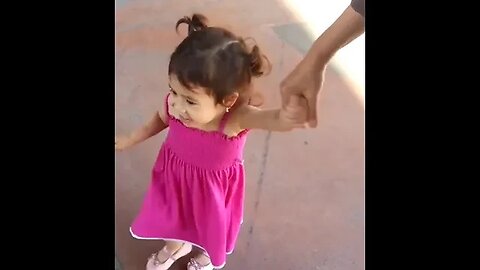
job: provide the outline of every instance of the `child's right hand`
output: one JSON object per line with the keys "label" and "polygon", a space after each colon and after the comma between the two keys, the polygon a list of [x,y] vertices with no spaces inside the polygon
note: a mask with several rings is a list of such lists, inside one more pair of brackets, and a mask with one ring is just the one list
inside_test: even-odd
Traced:
{"label": "child's right hand", "polygon": [[303,97],[296,95],[291,95],[288,103],[285,107],[281,109],[280,114],[280,120],[282,124],[291,129],[296,128],[304,128],[306,127],[308,112],[307,100]]}
{"label": "child's right hand", "polygon": [[130,137],[124,136],[115,136],[115,150],[120,151],[121,151],[131,146],[131,142],[129,138]]}

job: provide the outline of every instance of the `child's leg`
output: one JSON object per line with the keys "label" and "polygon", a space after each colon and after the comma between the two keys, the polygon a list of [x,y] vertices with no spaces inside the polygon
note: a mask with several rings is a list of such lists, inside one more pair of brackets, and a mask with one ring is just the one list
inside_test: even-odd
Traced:
{"label": "child's leg", "polygon": [[210,259],[207,254],[203,251],[203,252],[195,257],[195,260],[202,265],[207,265],[211,262]]}
{"label": "child's leg", "polygon": [[166,245],[159,251],[153,254],[149,259],[147,263],[146,270],[165,270],[169,269],[172,264],[178,259],[190,253],[192,246],[191,244],[181,242],[173,241],[166,241]]}
{"label": "child's leg", "polygon": [[166,243],[162,250],[159,253],[158,251],[157,257],[160,262],[164,262],[165,261],[173,254],[179,249],[181,248],[183,243],[182,242],[172,241],[166,241]]}

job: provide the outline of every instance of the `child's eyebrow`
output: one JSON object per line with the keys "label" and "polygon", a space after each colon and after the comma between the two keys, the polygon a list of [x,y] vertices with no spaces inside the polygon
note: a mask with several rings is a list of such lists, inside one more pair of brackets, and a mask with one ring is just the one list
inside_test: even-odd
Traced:
{"label": "child's eyebrow", "polygon": [[[189,100],[196,102],[198,102],[198,100],[193,97],[186,95],[180,94],[180,95]],[[169,83],[168,85],[170,89],[171,90],[175,91],[175,90]],[[195,92],[191,90],[189,90],[192,92]]]}

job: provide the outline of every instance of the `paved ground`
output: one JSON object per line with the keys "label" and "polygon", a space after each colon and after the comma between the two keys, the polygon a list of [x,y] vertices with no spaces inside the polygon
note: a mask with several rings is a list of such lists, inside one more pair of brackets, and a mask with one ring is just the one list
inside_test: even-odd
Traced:
{"label": "paved ground", "polygon": [[[346,64],[335,60],[327,70],[325,86],[319,102],[320,125],[317,129],[296,131],[288,133],[252,132],[248,140],[245,152],[247,180],[247,193],[244,223],[235,252],[229,256],[225,270],[255,269],[364,270],[364,119],[363,82],[354,79],[364,71],[356,67],[357,76],[345,77]],[[279,106],[278,83],[298,62],[312,41],[311,18],[301,17],[302,13],[292,8],[292,1],[264,0],[260,1],[180,0],[137,1],[117,0],[116,16],[116,133],[127,133],[151,117],[167,88],[167,67],[169,55],[182,38],[174,32],[174,24],[180,17],[196,12],[204,13],[214,24],[227,27],[236,33],[254,38],[273,64],[272,74],[256,82],[255,86],[266,96],[266,107]],[[116,254],[123,270],[143,270],[148,254],[162,247],[162,243],[137,240],[130,236],[128,229],[139,207],[150,178],[151,167],[165,132],[128,151],[117,154],[116,169]],[[348,1],[343,0],[340,10],[323,8],[335,0],[324,0],[317,4],[318,19],[326,25],[339,14]],[[174,264],[173,269],[185,269],[187,257]],[[328,11],[336,13],[322,16]],[[349,58],[358,64],[359,59]],[[363,50],[356,55],[364,56]]]}

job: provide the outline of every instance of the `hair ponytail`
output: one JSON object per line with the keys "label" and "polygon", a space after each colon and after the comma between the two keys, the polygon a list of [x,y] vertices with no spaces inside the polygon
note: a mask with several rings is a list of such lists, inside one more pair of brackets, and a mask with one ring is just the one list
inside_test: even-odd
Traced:
{"label": "hair ponytail", "polygon": [[178,28],[180,24],[184,23],[188,25],[188,35],[196,31],[199,31],[208,27],[207,25],[207,21],[208,21],[206,17],[200,14],[194,14],[191,18],[187,16],[184,17],[177,21],[176,26],[176,30],[178,33]]}

